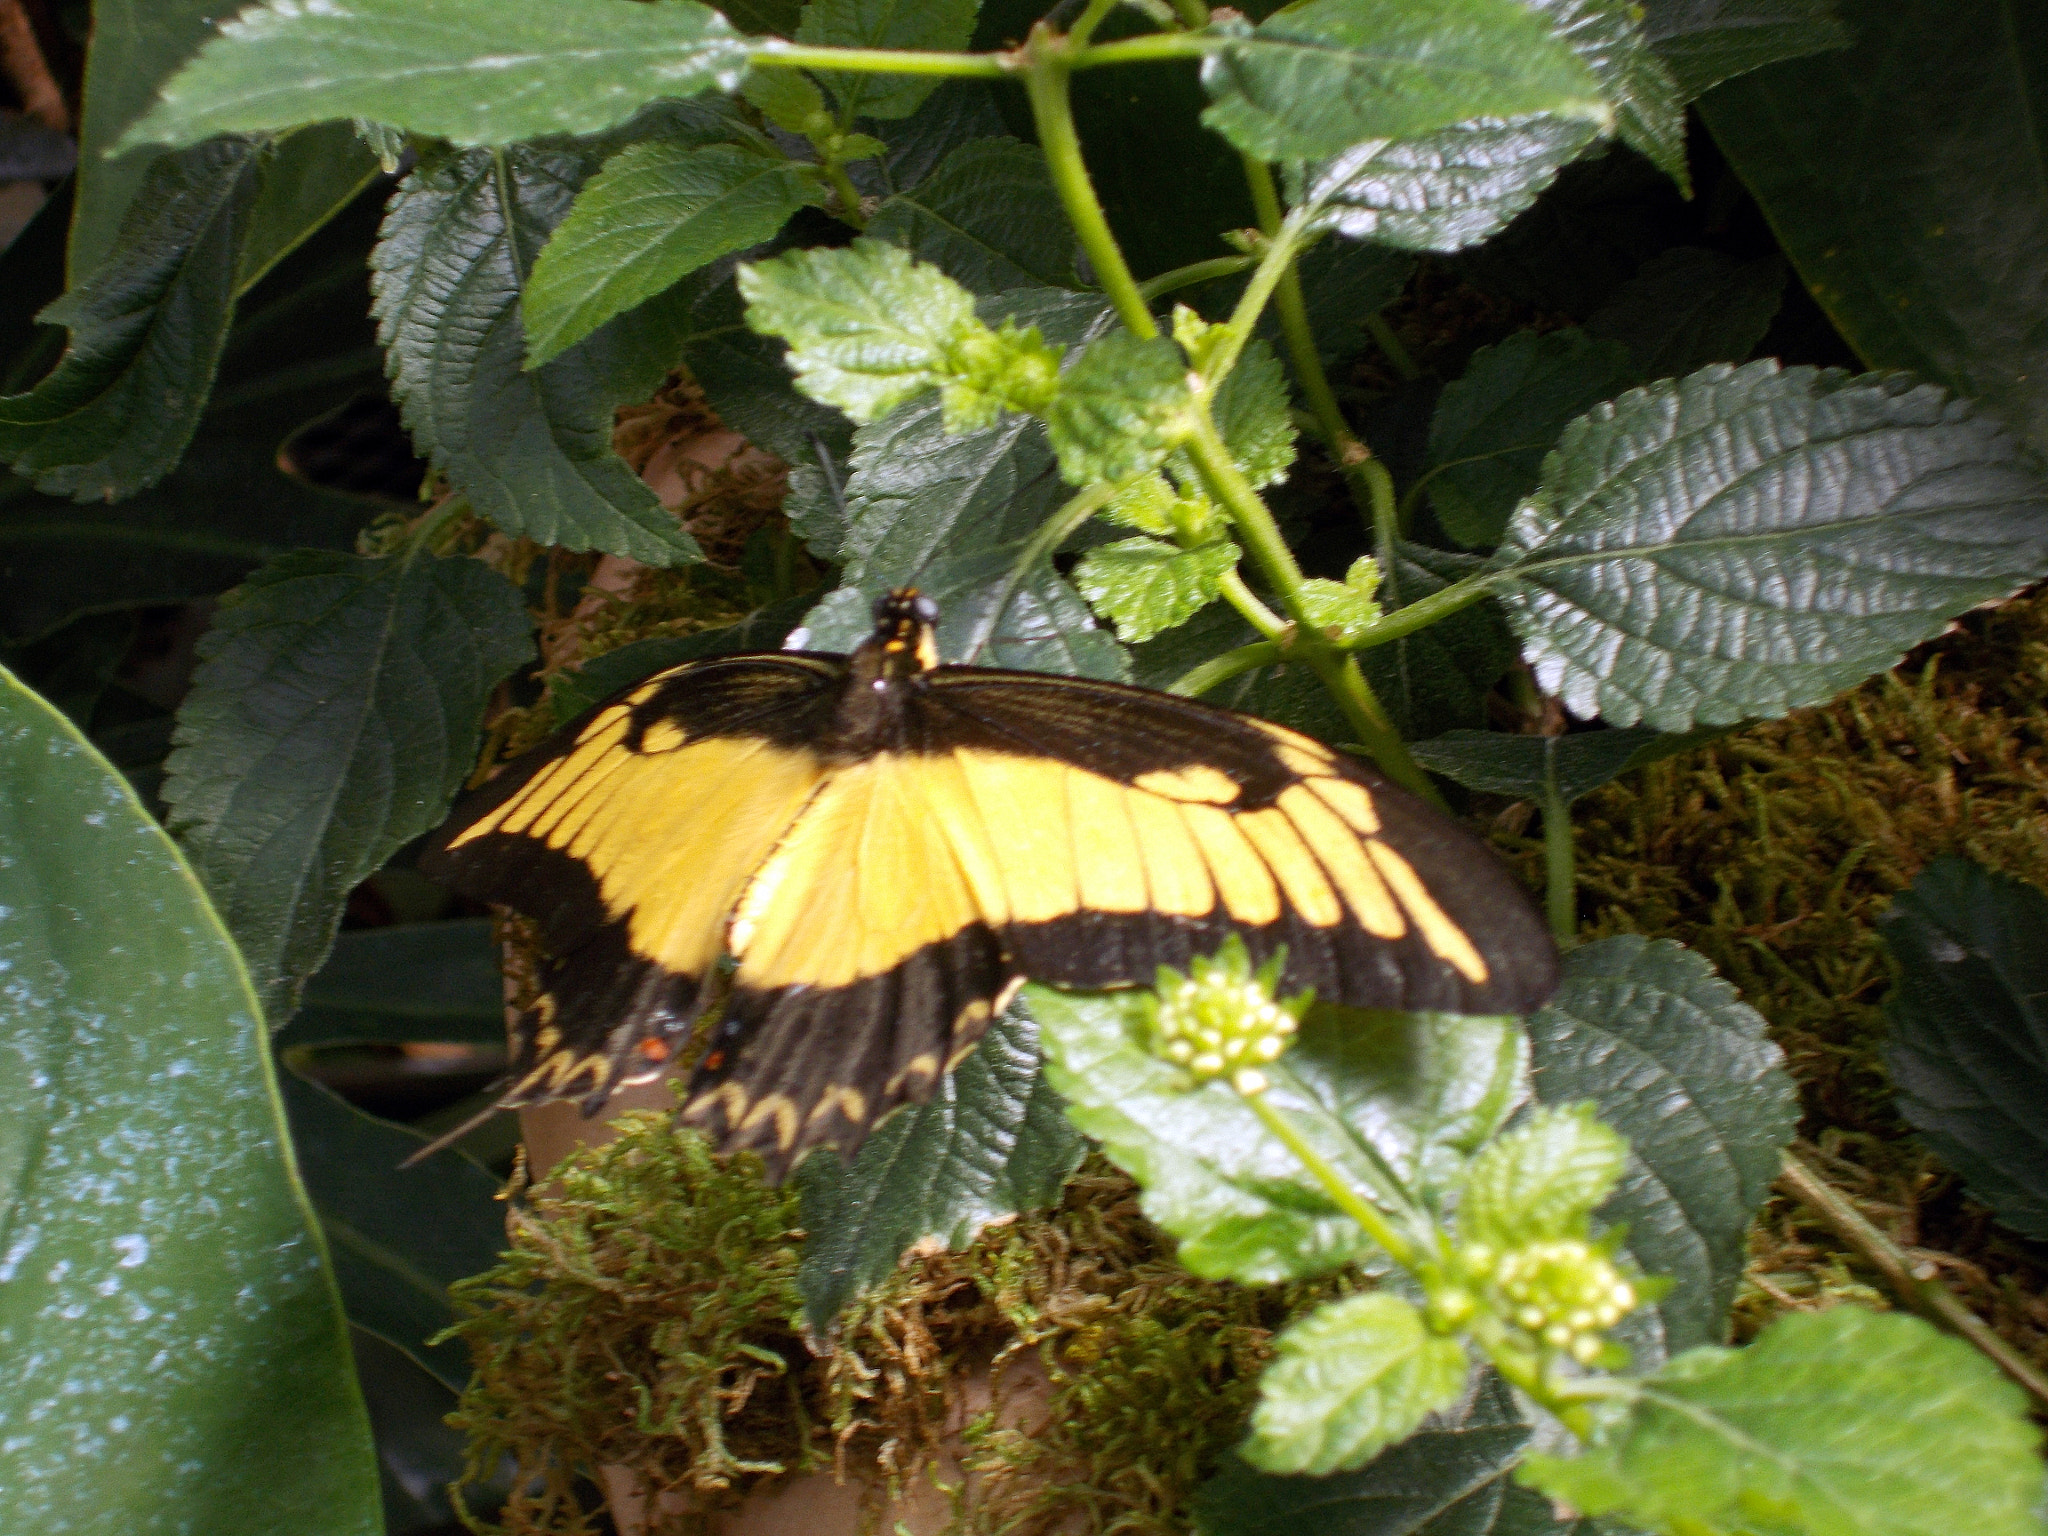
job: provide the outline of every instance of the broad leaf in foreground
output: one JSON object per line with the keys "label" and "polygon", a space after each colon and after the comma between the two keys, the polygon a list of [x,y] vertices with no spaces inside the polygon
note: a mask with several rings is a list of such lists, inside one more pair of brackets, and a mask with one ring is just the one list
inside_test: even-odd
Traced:
{"label": "broad leaf in foreground", "polygon": [[2048,898],[2039,889],[1955,856],[1933,862],[1881,919],[1881,931],[1898,969],[1898,980],[1884,1007],[1892,1037],[1886,1054],[1901,1112],[1944,1163],[1962,1175],[1972,1195],[1990,1206],[2004,1224],[2029,1237],[2048,1240]]}
{"label": "broad leaf in foreground", "polygon": [[1573,422],[1544,466],[1542,483],[1509,523],[1494,582],[1541,685],[1578,715],[1672,731],[1778,715],[1832,698],[1940,632],[1954,615],[2048,573],[2048,488],[2001,424],[1971,404],[1901,376],[1852,376],[1763,362],[1736,368],[1719,365],[1631,392]]}
{"label": "broad leaf in foreground", "polygon": [[891,1117],[871,1135],[849,1167],[831,1150],[808,1158],[801,1172],[805,1242],[798,1278],[808,1332],[822,1338],[848,1303],[889,1276],[910,1246],[929,1239],[960,1249],[993,1220],[1054,1204],[1086,1148],[1081,1136],[1066,1122],[1061,1101],[1043,1082],[1035,1025],[1016,1008],[996,1020],[971,1056],[945,1078],[933,1099]]}
{"label": "broad leaf in foreground", "polygon": [[1488,1371],[1461,1410],[1446,1413],[1354,1471],[1319,1477],[1275,1475],[1232,1463],[1195,1495],[1194,1516],[1197,1536],[1297,1536],[1311,1528],[1321,1536],[1509,1536],[1515,1528],[1501,1519],[1503,1505],[1514,1491],[1506,1481],[1530,1436],[1502,1379]]}
{"label": "broad leaf in foreground", "polygon": [[523,600],[508,581],[474,560],[435,558],[416,552],[380,559],[310,552],[288,555],[265,568],[228,598],[200,647],[201,664],[182,709],[165,789],[171,824],[239,944],[273,1025],[289,1017],[304,978],[317,968],[331,946],[347,893],[407,841],[437,826],[473,763],[485,702],[500,679],[533,654]]}
{"label": "broad leaf in foreground", "polygon": [[519,307],[530,264],[603,156],[605,145],[584,143],[432,155],[407,177],[394,196],[372,258],[374,306],[396,397],[419,447],[469,499],[475,510],[504,531],[572,549],[597,549],[665,567],[700,558],[696,542],[610,447],[615,407],[650,396],[674,363],[681,338],[655,303],[627,321],[607,326],[534,371],[524,369],[526,343]]}
{"label": "broad leaf in foreground", "polygon": [[663,137],[627,147],[589,181],[536,260],[522,300],[530,366],[539,365],[707,263],[772,238],[799,208],[822,199],[815,168],[741,144],[696,145]]}
{"label": "broad leaf in foreground", "polygon": [[1826,1312],[1783,1315],[1746,1349],[1708,1347],[1689,1352],[1641,1382],[1641,1395],[1577,1457],[1530,1456],[1519,1478],[1587,1514],[1615,1514],[1662,1536],[1743,1536],[1764,1530],[1779,1536],[2041,1536],[2039,1433],[2026,1419],[2024,1397],[1980,1353],[1917,1318],[1840,1305]]}
{"label": "broad leaf in foreground", "polygon": [[1611,114],[1592,71],[1533,8],[1514,0],[1443,0],[1424,9],[1389,0],[1308,0],[1269,17],[1251,32],[1204,57],[1203,82],[1213,100],[1202,120],[1241,150],[1268,160],[1316,159],[1333,155],[1365,140],[1411,138],[1473,118],[1545,113],[1603,123]]}
{"label": "broad leaf in foreground", "polygon": [[1566,955],[1562,983],[1551,1001],[1528,1020],[1536,1091],[1549,1104],[1592,1101],[1601,1119],[1630,1143],[1620,1186],[1597,1213],[1603,1224],[1627,1226],[1626,1248],[1644,1272],[1671,1278],[1672,1289],[1623,1325],[1642,1366],[1644,1352],[1671,1353],[1725,1339],[1729,1308],[1745,1263],[1748,1224],[1768,1194],[1799,1115],[1794,1087],[1763,1020],[1701,956],[1671,941],[1621,936],[1585,944]]}
{"label": "broad leaf in foreground", "polygon": [[[119,775],[41,699],[0,675],[0,959],[8,994],[0,1068],[0,1181],[9,1215],[0,1266],[0,1341],[11,1375],[0,1405],[0,1483],[8,1489],[9,1525],[25,1531],[209,1531],[234,1536],[292,1530],[312,1536],[371,1536],[380,1531],[376,1466],[327,1257],[292,1166],[260,1013],[232,944],[191,873]],[[252,1455],[261,1446],[296,1447],[300,1454]]]}
{"label": "broad leaf in foreground", "polygon": [[149,143],[188,144],[224,132],[271,130],[330,119],[358,117],[467,145],[500,144],[549,135],[595,132],[618,124],[652,100],[737,88],[751,48],[715,10],[689,0],[647,5],[615,0],[568,8],[543,0],[362,0],[337,5],[274,0],[223,23],[219,35],[164,87],[160,104],[128,130],[116,148]]}
{"label": "broad leaf in foreground", "polygon": [[1722,81],[1771,64],[1844,47],[1850,40],[1850,32],[1837,17],[1834,0],[1644,0],[1642,25],[1650,44],[1673,74],[1686,100],[1694,100]]}

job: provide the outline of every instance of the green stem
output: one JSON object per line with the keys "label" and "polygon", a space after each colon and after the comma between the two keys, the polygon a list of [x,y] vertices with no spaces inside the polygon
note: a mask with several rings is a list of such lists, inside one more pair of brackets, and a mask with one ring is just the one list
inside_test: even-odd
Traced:
{"label": "green stem", "polygon": [[1283,661],[1285,657],[1279,645],[1270,641],[1259,641],[1228,651],[1190,670],[1168,686],[1166,692],[1185,697],[1198,697],[1245,672]]}
{"label": "green stem", "polygon": [[1352,644],[1354,649],[1367,649],[1396,640],[1438,622],[1489,595],[1494,581],[1493,573],[1481,573],[1465,578],[1392,612],[1364,627]]}
{"label": "green stem", "polygon": [[771,38],[755,41],[748,61],[751,67],[781,67],[843,72],[868,72],[1003,79],[1012,76],[1019,67],[1008,53],[962,53],[802,46]]}
{"label": "green stem", "polygon": [[993,640],[1014,595],[1034,566],[1051,556],[1063,542],[1130,483],[1130,476],[1123,480],[1097,482],[1076,493],[1041,524],[1013,562],[982,629],[964,659],[971,664]]}
{"label": "green stem", "polygon": [[1421,1256],[1417,1248],[1390,1223],[1385,1215],[1361,1197],[1265,1098],[1264,1094],[1243,1095],[1244,1101],[1272,1134],[1286,1146],[1318,1182],[1335,1205],[1357,1222],[1372,1240],[1404,1268],[1412,1269]]}
{"label": "green stem", "polygon": [[1104,291],[1131,332],[1148,340],[1158,335],[1158,327],[1111,230],[1088,175],[1072,113],[1068,80],[1074,56],[1040,21],[1022,50],[1025,83],[1040,141],[1057,194]]}
{"label": "green stem", "polygon": [[1185,26],[1192,30],[1198,31],[1208,26],[1210,22],[1210,10],[1205,0],[1172,0],[1173,8]]}
{"label": "green stem", "polygon": [[1230,256],[1210,259],[1169,270],[1139,285],[1141,295],[1149,302],[1172,292],[1215,279],[1232,275],[1256,265],[1256,258],[1249,256]]}
{"label": "green stem", "polygon": [[1090,0],[1082,14],[1066,34],[1071,48],[1085,47],[1095,31],[1112,10],[1119,4],[1121,0]]}
{"label": "green stem", "polygon": [[1405,380],[1412,381],[1422,378],[1423,373],[1395,332],[1377,312],[1367,317],[1366,327],[1376,344],[1396,370]]}
{"label": "green stem", "polygon": [[1145,35],[1103,44],[1096,44],[1075,52],[1070,67],[1077,69],[1200,58],[1229,45],[1232,40],[1212,33],[1169,32]]}
{"label": "green stem", "polygon": [[1205,380],[1211,388],[1220,383],[1234,365],[1244,346],[1249,342],[1261,313],[1277,288],[1292,273],[1294,257],[1312,236],[1305,221],[1288,220],[1269,238],[1255,270],[1228,321],[1229,337],[1208,359],[1204,369]]}
{"label": "green stem", "polygon": [[1290,626],[1288,621],[1272,611],[1252,590],[1237,570],[1233,569],[1224,574],[1219,583],[1220,594],[1268,641],[1280,642],[1289,634]]}
{"label": "green stem", "polygon": [[1547,788],[1541,802],[1546,873],[1546,910],[1552,934],[1560,948],[1571,947],[1576,937],[1576,891],[1574,865],[1575,851],[1568,808],[1554,786]]}
{"label": "green stem", "polygon": [[840,219],[858,231],[864,229],[867,221],[862,211],[860,196],[842,163],[831,159],[823,168],[840,202]]}

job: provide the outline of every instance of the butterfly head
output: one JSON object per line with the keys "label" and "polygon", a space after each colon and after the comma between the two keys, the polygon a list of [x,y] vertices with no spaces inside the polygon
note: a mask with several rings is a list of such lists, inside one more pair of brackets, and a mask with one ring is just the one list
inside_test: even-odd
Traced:
{"label": "butterfly head", "polygon": [[903,677],[932,668],[938,664],[935,630],[939,605],[913,587],[894,589],[875,601],[876,630],[861,649],[871,651],[879,665],[877,671],[884,677]]}

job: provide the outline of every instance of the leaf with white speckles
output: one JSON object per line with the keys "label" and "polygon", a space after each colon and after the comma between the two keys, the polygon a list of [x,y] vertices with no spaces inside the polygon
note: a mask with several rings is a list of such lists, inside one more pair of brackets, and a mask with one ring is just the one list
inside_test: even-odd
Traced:
{"label": "leaf with white speckles", "polygon": [[9,1365],[0,1398],[0,1476],[10,1529],[40,1532],[206,1533],[210,1536],[372,1536],[382,1529],[376,1468],[329,1263],[291,1169],[261,1015],[234,946],[191,873],[118,773],[50,706],[0,670],[0,1193],[6,1203],[0,1282],[0,1355]]}

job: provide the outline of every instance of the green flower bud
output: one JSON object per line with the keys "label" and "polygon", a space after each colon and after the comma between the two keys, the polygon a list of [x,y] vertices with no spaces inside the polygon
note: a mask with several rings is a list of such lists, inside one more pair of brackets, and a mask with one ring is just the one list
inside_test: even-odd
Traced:
{"label": "green flower bud", "polygon": [[1149,1007],[1156,1054],[1184,1068],[1196,1086],[1226,1076],[1235,1090],[1249,1097],[1265,1091],[1269,1084],[1262,1067],[1278,1059],[1289,1046],[1314,995],[1308,991],[1290,999],[1275,999],[1273,989],[1284,961],[1284,951],[1254,974],[1242,941],[1233,935],[1212,959],[1195,958],[1188,976],[1162,967]]}

